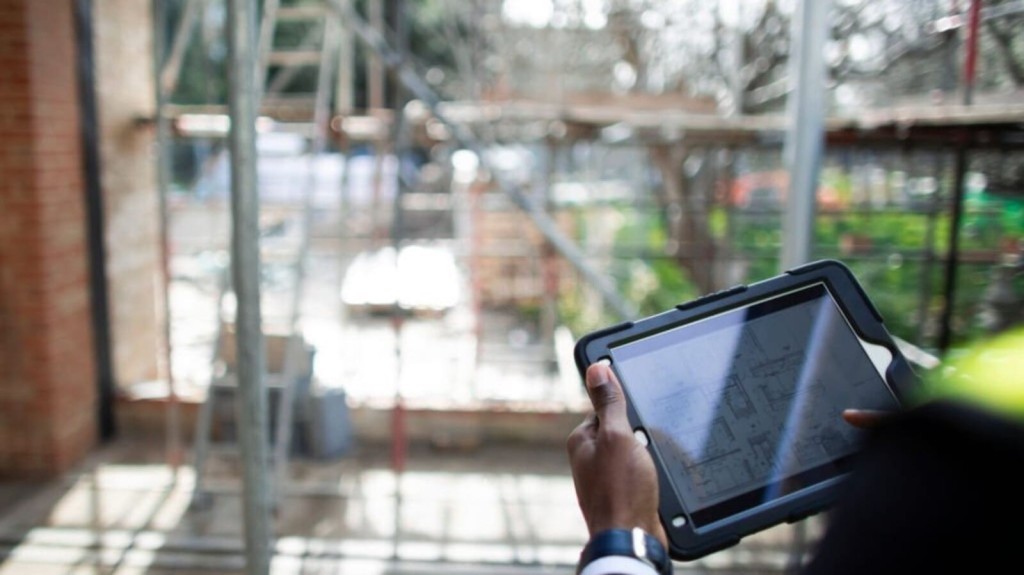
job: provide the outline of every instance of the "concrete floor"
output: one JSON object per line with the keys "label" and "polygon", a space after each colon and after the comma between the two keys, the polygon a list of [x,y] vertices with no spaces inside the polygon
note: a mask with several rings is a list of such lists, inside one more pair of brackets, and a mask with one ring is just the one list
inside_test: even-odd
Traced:
{"label": "concrete floor", "polygon": [[[297,461],[291,465],[290,484],[275,519],[276,548],[272,572],[286,574],[340,573],[361,575],[431,573],[478,574],[570,574],[587,533],[577,508],[563,449],[488,444],[471,450],[442,450],[424,445],[411,446],[406,470],[400,475],[390,471],[388,446],[361,445],[350,456],[331,462]],[[219,454],[208,467],[209,505],[202,509],[190,508],[194,476],[190,467],[174,472],[161,463],[161,445],[119,442],[100,450],[76,471],[48,485],[0,484],[0,574],[84,574],[243,573],[241,506],[235,458]],[[697,562],[677,565],[677,573],[784,573],[795,529],[787,524],[750,538],[740,545]],[[811,538],[818,532],[817,523],[811,520]]]}

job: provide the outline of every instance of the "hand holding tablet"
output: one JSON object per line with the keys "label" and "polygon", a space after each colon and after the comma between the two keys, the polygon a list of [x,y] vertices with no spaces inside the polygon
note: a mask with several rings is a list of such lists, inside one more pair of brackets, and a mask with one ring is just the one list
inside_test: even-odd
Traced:
{"label": "hand holding tablet", "polygon": [[657,470],[660,493],[659,514],[674,558],[693,559],[735,543],[744,536],[781,522],[795,520],[829,507],[859,448],[860,430],[881,412],[897,411],[913,375],[878,315],[849,271],[840,263],[824,260],[757,284],[730,289],[651,317],[610,328],[581,338],[576,347],[576,360],[581,372],[599,359],[609,361],[625,392],[629,424],[637,436],[645,440]]}

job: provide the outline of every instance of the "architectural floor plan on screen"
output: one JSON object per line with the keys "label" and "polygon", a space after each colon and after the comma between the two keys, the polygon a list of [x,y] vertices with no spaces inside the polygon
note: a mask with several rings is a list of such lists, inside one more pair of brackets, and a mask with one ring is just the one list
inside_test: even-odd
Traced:
{"label": "architectural floor plan on screen", "polygon": [[843,408],[884,405],[892,396],[831,299],[825,296],[782,309],[743,324],[737,323],[690,338],[682,331],[674,343],[619,362],[618,369],[630,381],[643,382],[643,391],[630,394],[662,457],[674,476],[689,479],[676,482],[680,493],[691,509],[701,509],[823,464],[853,451],[858,433],[840,418]]}

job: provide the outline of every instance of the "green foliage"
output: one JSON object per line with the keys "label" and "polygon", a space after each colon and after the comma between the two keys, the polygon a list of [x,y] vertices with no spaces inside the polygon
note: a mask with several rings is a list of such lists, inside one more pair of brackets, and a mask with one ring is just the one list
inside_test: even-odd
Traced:
{"label": "green foliage", "polygon": [[637,309],[642,316],[659,313],[689,299],[699,295],[693,283],[689,281],[676,262],[664,254],[668,236],[664,219],[660,213],[641,212],[631,205],[620,210],[623,224],[616,234],[616,244],[630,244],[642,257],[631,257],[620,264],[619,283],[620,290]]}
{"label": "green foliage", "polygon": [[[658,259],[643,263],[643,273],[650,277],[650,287],[644,290],[633,293],[630,299],[636,303],[642,315],[652,315],[673,307],[678,304],[695,298],[700,295],[694,285],[688,280],[675,262],[669,259]],[[635,278],[643,274],[636,274],[631,286],[635,290],[638,283]]]}
{"label": "green foliage", "polygon": [[[950,215],[945,212],[932,218],[926,213],[893,208],[888,210],[858,210],[819,214],[815,223],[814,258],[834,258],[845,262],[861,281],[893,334],[926,347],[935,342],[942,305],[942,274],[948,243]],[[663,255],[668,237],[661,214],[643,213],[627,205],[616,208],[621,224],[616,230],[602,230],[614,234],[615,244],[620,251],[611,269],[621,293],[644,315],[655,314],[700,294],[672,258]],[[731,236],[731,247],[746,264],[746,282],[758,281],[779,274],[778,258],[782,239],[782,223],[780,213],[729,212],[718,207],[708,216],[715,237]],[[990,264],[960,264],[954,326],[957,342],[969,342],[985,335],[976,319],[989,281]],[[991,210],[985,211],[968,208],[960,244],[965,253],[989,253],[1007,233],[1005,228],[975,217],[1003,217]],[[575,333],[580,334],[613,323],[614,317],[583,317],[579,294],[574,292],[563,297],[561,312]],[[968,223],[975,222],[985,233],[973,236]],[[931,260],[926,255],[929,244],[933,247]]]}
{"label": "green foliage", "polygon": [[[883,317],[888,328],[893,334],[909,341],[918,341],[921,335],[930,335],[935,329],[935,325],[922,325],[921,311],[925,312],[925,317],[937,317],[941,310],[941,284],[942,262],[934,261],[931,265],[918,261],[910,261],[898,255],[879,260],[871,260],[847,258],[842,259],[851,269]],[[926,294],[927,298],[922,307],[921,297]]]}
{"label": "green foliage", "polygon": [[562,323],[567,326],[575,339],[579,338],[588,333],[615,323],[616,320],[607,313],[603,311],[595,313],[589,310],[585,300],[583,290],[579,289],[563,290],[559,297],[558,306],[558,312]]}

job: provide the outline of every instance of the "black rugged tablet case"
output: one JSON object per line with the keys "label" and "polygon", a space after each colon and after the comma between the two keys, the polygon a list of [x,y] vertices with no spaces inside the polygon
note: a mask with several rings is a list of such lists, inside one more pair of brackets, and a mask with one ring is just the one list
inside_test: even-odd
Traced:
{"label": "black rugged tablet case", "polygon": [[[589,364],[611,355],[609,348],[617,342],[651,332],[659,332],[801,287],[821,282],[825,283],[857,334],[865,341],[885,347],[892,355],[893,359],[886,372],[886,380],[901,402],[918,380],[883,324],[883,320],[850,270],[841,262],[834,260],[820,260],[788,271],[784,274],[749,285],[736,286],[683,303],[668,311],[635,321],[626,322],[588,334],[578,340],[574,349],[575,362],[582,378]],[[738,543],[742,537],[783,522],[794,522],[827,509],[835,502],[841,485],[833,484],[798,494],[785,504],[698,533],[688,523],[681,527],[672,527],[670,519],[682,513],[681,504],[672,497],[662,497],[660,515],[670,542],[670,554],[676,560],[692,560]],[[663,469],[657,464],[661,494],[674,493]],[[637,427],[640,421],[630,403],[628,410],[630,422]],[[657,462],[652,444],[649,449]]]}

